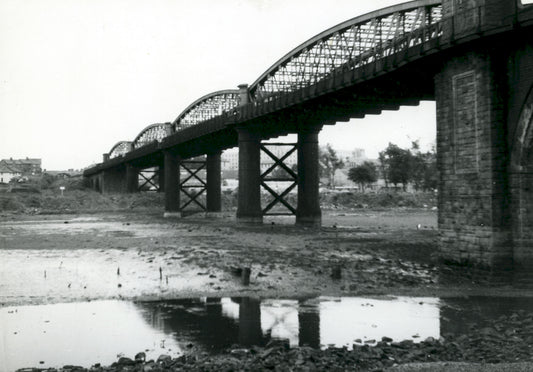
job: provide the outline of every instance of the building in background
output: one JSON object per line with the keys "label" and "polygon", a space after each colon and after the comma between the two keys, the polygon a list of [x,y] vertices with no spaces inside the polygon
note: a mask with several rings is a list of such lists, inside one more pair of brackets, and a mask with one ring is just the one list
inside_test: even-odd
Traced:
{"label": "building in background", "polygon": [[352,150],[336,150],[338,158],[344,162],[344,169],[348,169],[352,168],[361,164],[368,159],[366,156],[365,150],[360,148],[355,148]]}
{"label": "building in background", "polygon": [[9,183],[13,178],[34,176],[42,173],[41,163],[41,159],[32,159],[28,158],[24,159],[15,159],[12,158],[8,159],[4,159],[0,160],[0,183]]}
{"label": "building in background", "polygon": [[0,183],[9,183],[13,178],[17,178],[22,176],[21,172],[7,165],[0,162]]}

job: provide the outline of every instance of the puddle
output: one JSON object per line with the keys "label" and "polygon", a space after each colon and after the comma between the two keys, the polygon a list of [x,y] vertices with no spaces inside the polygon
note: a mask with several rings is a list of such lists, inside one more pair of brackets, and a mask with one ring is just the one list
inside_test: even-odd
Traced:
{"label": "puddle", "polygon": [[114,301],[98,301],[81,303],[10,307],[0,309],[0,322],[4,345],[0,349],[0,371],[10,371],[26,367],[60,367],[64,365],[81,365],[88,367],[97,363],[108,365],[116,361],[121,354],[130,357],[141,351],[145,351],[150,358],[156,358],[161,353],[172,354],[180,353],[180,347],[173,337],[154,327],[145,319],[134,303]]}
{"label": "puddle", "polygon": [[449,299],[402,297],[380,298],[361,298],[357,297],[337,298],[321,297],[307,300],[259,300],[248,298],[207,298],[152,302],[101,301],[33,306],[0,307],[0,328],[2,332],[0,352],[0,370],[12,370],[25,367],[59,367],[70,364],[88,367],[96,363],[111,364],[120,356],[132,357],[138,352],[145,351],[148,359],[155,359],[161,354],[177,356],[188,350],[216,353],[237,344],[246,347],[254,345],[264,346],[271,340],[288,340],[291,346],[306,345],[317,348],[332,346],[351,348],[353,344],[374,344],[386,335],[395,341],[410,340],[418,342],[430,337],[438,338],[447,333],[462,334],[473,324],[496,321],[501,316],[531,309],[533,298],[457,298]]}

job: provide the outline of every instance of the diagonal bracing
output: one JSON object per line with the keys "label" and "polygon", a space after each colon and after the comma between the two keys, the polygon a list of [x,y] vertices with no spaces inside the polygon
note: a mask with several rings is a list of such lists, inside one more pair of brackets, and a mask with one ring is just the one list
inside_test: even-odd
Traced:
{"label": "diagonal bracing", "polygon": [[187,200],[179,207],[182,211],[190,205],[193,204],[197,205],[202,210],[206,212],[207,208],[204,201],[200,200],[200,196],[207,192],[207,183],[201,177],[201,172],[206,169],[206,160],[190,160],[188,161],[183,161],[180,165],[187,175],[181,183],[180,181],[180,191],[185,195]]}
{"label": "diagonal bracing", "polygon": [[[297,186],[298,180],[297,173],[284,163],[291,155],[297,151],[297,143],[270,143],[261,145],[261,150],[275,162],[265,170],[261,175],[260,185],[274,198],[262,211],[262,215],[296,215],[296,208],[289,203],[286,199],[290,192]],[[280,193],[274,190],[267,182],[290,182],[290,184]],[[267,146],[284,147],[290,147],[280,158],[267,148]],[[274,207],[279,204],[281,205],[289,212],[271,212]],[[283,170],[283,176],[275,176],[274,173],[278,169]]]}

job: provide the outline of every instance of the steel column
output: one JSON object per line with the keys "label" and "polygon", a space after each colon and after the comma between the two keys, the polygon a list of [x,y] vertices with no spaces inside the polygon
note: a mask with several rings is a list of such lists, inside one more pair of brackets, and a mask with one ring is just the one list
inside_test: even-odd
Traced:
{"label": "steel column", "polygon": [[164,217],[181,217],[180,208],[180,172],[179,168],[180,158],[179,156],[169,151],[165,151],[164,154],[165,182],[165,210]]}
{"label": "steel column", "polygon": [[158,179],[159,189],[158,187],[158,192],[164,192],[165,190],[165,169],[164,165],[161,165],[157,168],[159,168]]}
{"label": "steel column", "polygon": [[260,168],[260,150],[261,140],[260,135],[251,132],[244,128],[238,128],[239,153],[239,171],[238,201],[237,218],[239,222],[262,223],[263,219],[261,207],[260,192],[260,177],[261,173]]}
{"label": "steel column", "polygon": [[206,202],[207,208],[207,212],[221,212],[221,151],[211,154],[207,154],[206,170],[207,192],[207,198]]}
{"label": "steel column", "polygon": [[139,172],[137,168],[130,164],[126,164],[126,192],[129,193],[135,193],[139,191],[138,188],[138,182]]}
{"label": "steel column", "polygon": [[321,215],[319,191],[319,152],[318,135],[322,126],[313,126],[301,130],[298,134],[298,198],[296,216],[296,224],[319,226],[321,225]]}

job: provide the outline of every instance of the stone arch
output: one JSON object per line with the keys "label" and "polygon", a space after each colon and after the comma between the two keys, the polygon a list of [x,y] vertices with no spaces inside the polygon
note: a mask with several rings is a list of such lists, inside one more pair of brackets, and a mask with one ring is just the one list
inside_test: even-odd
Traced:
{"label": "stone arch", "polygon": [[512,203],[513,235],[514,254],[513,255],[514,266],[518,271],[529,270],[533,268],[533,85],[529,91],[524,102],[521,109],[516,131],[512,140],[510,163],[510,183]]}

